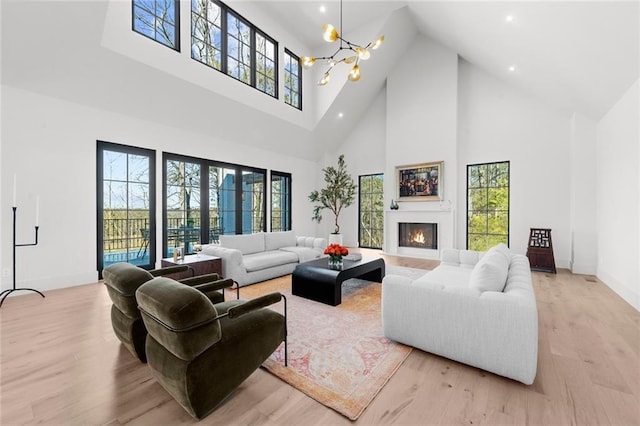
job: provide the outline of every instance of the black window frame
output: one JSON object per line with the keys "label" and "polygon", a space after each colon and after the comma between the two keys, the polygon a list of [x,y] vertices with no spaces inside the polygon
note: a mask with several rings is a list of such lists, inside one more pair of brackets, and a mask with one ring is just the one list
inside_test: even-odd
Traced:
{"label": "black window frame", "polygon": [[[163,196],[162,219],[162,252],[164,257],[169,257],[168,236],[166,231],[168,223],[166,198],[167,200],[167,161],[170,160],[200,164],[201,169],[200,178],[200,242],[205,243],[209,243],[210,233],[209,202],[210,198],[209,187],[209,167],[217,167],[235,170],[235,177],[242,176],[242,172],[262,173],[264,180],[262,195],[263,200],[267,201],[267,170],[260,168],[208,159],[167,152],[163,152],[162,161],[163,174],[162,175],[162,192]],[[243,198],[242,179],[235,178],[235,236],[243,233],[242,224],[242,215],[243,211],[242,206]],[[264,202],[262,208],[262,223],[260,228],[260,232],[266,232],[266,217],[267,209],[266,202]]]}
{"label": "black window frame", "polygon": [[[131,0],[131,25],[132,31],[158,43],[180,53],[180,0],[173,0],[174,8],[174,20],[175,18],[174,27],[175,27],[174,42],[175,46],[171,46],[161,41],[156,38],[153,38],[146,34],[136,29],[135,23],[136,23],[135,13],[136,5],[140,1],[136,0]],[[152,12],[140,5],[136,6],[150,13]],[[157,16],[155,10],[152,15],[157,18]],[[158,2],[158,0],[154,0],[154,4]]]}
{"label": "black window frame", "polygon": [[[208,67],[216,70],[267,95],[277,99],[279,98],[279,68],[278,58],[279,46],[278,42],[263,31],[249,20],[219,0],[208,0],[220,7],[221,13],[220,19],[221,23],[221,49],[220,53],[221,61],[220,69],[210,65],[194,57],[193,50],[194,31],[193,14],[194,16],[193,6],[190,7],[191,11],[191,42],[190,47],[192,59]],[[250,61],[250,81],[248,82],[234,76],[228,72],[228,39],[229,35],[228,28],[228,15],[231,14],[250,28],[250,40],[251,44]],[[256,34],[258,34],[274,45],[274,76],[273,81],[274,93],[272,94],[260,89],[257,84],[258,79],[257,74],[256,51],[257,47]]]}
{"label": "black window frame", "polygon": [[[506,211],[507,219],[507,229],[505,245],[510,246],[510,220],[511,214],[510,209],[511,193],[511,168],[510,161],[504,161],[486,162],[467,165],[466,180],[466,248],[469,249],[470,245],[470,235],[485,235],[487,238],[491,236],[500,236],[506,234],[493,234],[489,233],[489,226],[487,222],[487,231],[485,234],[480,234],[476,233],[470,234],[469,229],[471,208],[470,207],[470,189],[486,189],[487,191],[492,188],[506,188],[502,186],[486,186],[470,187],[469,183],[470,179],[470,170],[472,167],[487,166],[503,164],[507,165],[507,207]],[[481,211],[487,211],[487,220],[488,222],[489,208]],[[481,210],[472,210],[476,212]],[[489,244],[490,247],[493,244]]]}
{"label": "black window frame", "polygon": [[[358,239],[359,247],[375,249],[382,249],[384,242],[384,173],[371,173],[373,174],[359,175],[358,180]],[[363,238],[361,233],[362,225],[361,227],[362,217],[362,178],[372,177],[373,176],[381,176],[382,180],[382,190],[380,193],[382,197],[383,204],[381,210],[383,217],[382,226],[381,230],[382,236],[381,246],[377,247],[369,246],[362,243]]]}
{"label": "black window frame", "polygon": [[[292,52],[289,49],[285,48],[285,64],[283,69],[284,73],[285,94],[284,101],[287,104],[297,109],[302,110],[302,67],[300,63],[300,58]],[[286,94],[287,88],[291,92],[293,92],[292,88],[287,86],[287,71],[286,67],[288,62],[296,64],[298,84],[295,92],[297,92],[298,106],[292,104],[294,103],[287,102]]]}
{"label": "black window frame", "polygon": [[288,208],[286,211],[286,217],[285,221],[287,226],[284,227],[287,229],[279,229],[275,231],[288,231],[292,230],[292,174],[287,172],[274,171],[272,170],[270,174],[270,204],[269,202],[270,210],[270,229],[273,233],[273,185],[274,177],[285,178],[287,181],[288,190],[286,196],[287,196],[286,200]]}
{"label": "black window frame", "polygon": [[96,262],[99,279],[102,279],[102,271],[104,268],[104,255],[103,251],[104,239],[104,229],[103,225],[104,217],[104,157],[103,153],[106,151],[118,152],[126,154],[149,156],[149,214],[148,243],[147,249],[149,253],[149,264],[137,265],[145,269],[154,269],[156,261],[156,181],[156,151],[154,150],[99,140],[96,140],[96,212],[97,224],[96,235],[97,239]]}

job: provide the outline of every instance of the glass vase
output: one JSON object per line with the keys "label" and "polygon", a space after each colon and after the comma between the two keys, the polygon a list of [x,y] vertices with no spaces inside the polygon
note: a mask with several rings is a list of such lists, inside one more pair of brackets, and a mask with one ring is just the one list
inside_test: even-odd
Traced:
{"label": "glass vase", "polygon": [[329,269],[336,270],[342,270],[343,266],[343,260],[341,256],[330,256],[329,259],[328,263]]}

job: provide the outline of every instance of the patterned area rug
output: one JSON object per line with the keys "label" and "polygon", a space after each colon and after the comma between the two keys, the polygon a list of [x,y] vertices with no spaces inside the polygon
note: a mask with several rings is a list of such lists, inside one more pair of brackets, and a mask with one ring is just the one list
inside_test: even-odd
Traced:
{"label": "patterned area rug", "polygon": [[[381,284],[357,279],[348,280],[343,285],[342,305],[334,307],[291,295],[291,276],[240,289],[242,298],[250,298],[273,291],[281,291],[288,299],[288,329],[289,367],[283,365],[284,350],[282,345],[262,366],[270,372],[319,402],[352,420],[357,419],[411,352],[411,348],[388,340],[382,333],[381,304]],[[387,267],[387,274],[396,274],[414,277],[422,275],[427,271],[400,267]]]}

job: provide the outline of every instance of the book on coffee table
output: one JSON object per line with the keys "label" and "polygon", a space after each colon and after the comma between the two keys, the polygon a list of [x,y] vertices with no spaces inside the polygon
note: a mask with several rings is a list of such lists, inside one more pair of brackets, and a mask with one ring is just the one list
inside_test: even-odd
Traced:
{"label": "book on coffee table", "polygon": [[362,254],[358,253],[354,253],[343,256],[343,257],[345,260],[354,261],[358,261],[362,259]]}

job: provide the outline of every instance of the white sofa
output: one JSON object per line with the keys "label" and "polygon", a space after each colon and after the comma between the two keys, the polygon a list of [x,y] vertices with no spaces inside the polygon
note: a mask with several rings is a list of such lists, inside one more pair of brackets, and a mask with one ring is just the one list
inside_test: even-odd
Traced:
{"label": "white sofa", "polygon": [[443,251],[440,265],[420,278],[415,280],[396,275],[388,275],[384,278],[382,288],[382,311],[384,335],[390,339],[441,356],[470,365],[528,384],[534,383],[537,368],[538,336],[537,307],[528,260],[526,256],[511,253],[503,243],[491,249],[484,254],[473,251],[452,249]]}
{"label": "white sofa", "polygon": [[243,286],[292,273],[296,265],[301,262],[309,261],[322,256],[327,244],[326,238],[319,238],[298,236],[292,231],[279,232],[259,233],[244,235],[220,235],[218,244],[204,244],[202,253],[222,258],[222,275],[226,278],[231,278]]}

